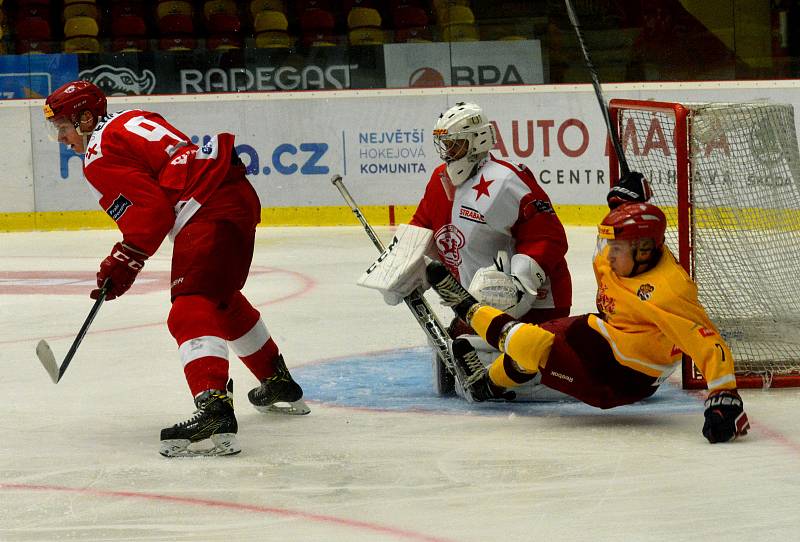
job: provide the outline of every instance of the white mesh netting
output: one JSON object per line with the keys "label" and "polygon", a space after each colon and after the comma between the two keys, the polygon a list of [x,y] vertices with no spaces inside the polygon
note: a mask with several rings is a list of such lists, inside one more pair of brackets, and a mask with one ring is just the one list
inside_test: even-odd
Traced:
{"label": "white mesh netting", "polygon": [[[736,359],[737,374],[785,375],[800,373],[800,186],[800,164],[792,105],[778,104],[717,104],[683,104],[689,111],[686,121],[689,135],[689,199],[692,209],[689,234],[693,244],[692,263],[701,301],[731,347]],[[671,111],[620,109],[619,116],[621,137],[630,169],[643,172],[651,181],[655,203],[663,208],[672,225],[667,234],[667,245],[678,255],[677,210],[677,170],[686,165],[677,163],[674,140],[675,116]]]}

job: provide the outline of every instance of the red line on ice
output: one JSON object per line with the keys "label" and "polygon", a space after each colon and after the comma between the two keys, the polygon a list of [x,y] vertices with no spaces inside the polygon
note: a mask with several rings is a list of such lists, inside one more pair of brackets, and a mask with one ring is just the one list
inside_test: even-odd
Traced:
{"label": "red line on ice", "polygon": [[449,542],[446,539],[363,521],[274,507],[197,498],[127,491],[105,490],[89,488],[75,488],[51,485],[19,484],[12,484],[0,483],[0,489],[7,491],[19,490],[24,491],[39,491],[59,493],[69,493],[95,497],[108,497],[138,499],[152,501],[162,501],[172,503],[231,510],[242,512],[252,512],[291,518],[303,519],[319,523],[333,524],[338,526],[384,534],[400,539],[427,542]]}

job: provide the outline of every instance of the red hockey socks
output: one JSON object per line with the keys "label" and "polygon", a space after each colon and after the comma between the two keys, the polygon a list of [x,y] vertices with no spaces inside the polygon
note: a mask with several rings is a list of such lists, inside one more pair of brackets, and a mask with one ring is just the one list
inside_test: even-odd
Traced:
{"label": "red hockey socks", "polygon": [[226,310],[220,313],[221,321],[226,337],[230,342],[231,348],[259,381],[272,376],[275,372],[274,362],[278,358],[279,350],[271,336],[259,313],[239,291],[232,298]]}
{"label": "red hockey socks", "polygon": [[203,296],[195,295],[177,296],[172,305],[167,322],[169,330],[179,346],[179,351],[186,379],[193,397],[209,389],[225,390],[228,379],[228,348],[218,323],[216,304]]}

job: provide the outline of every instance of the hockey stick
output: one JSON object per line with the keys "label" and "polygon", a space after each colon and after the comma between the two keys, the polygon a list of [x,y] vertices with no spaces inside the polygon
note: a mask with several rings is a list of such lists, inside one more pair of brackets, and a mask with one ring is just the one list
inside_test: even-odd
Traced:
{"label": "hockey stick", "polygon": [[109,285],[107,279],[99,291],[99,295],[71,346],[61,365],[57,365],[55,357],[49,344],[43,339],[37,344],[36,351],[37,356],[55,384],[59,382],[70,363],[90,326],[103,303],[106,297]]}
{"label": "hockey stick", "polygon": [[[437,353],[444,362],[446,367],[456,380],[457,385],[462,387],[466,377],[458,370],[448,346],[449,336],[442,324],[418,289],[404,298],[404,301],[431,342]],[[358,206],[343,183],[342,176],[334,175],[331,181],[341,194],[343,198],[364,228],[366,232],[379,252],[383,252],[385,247],[361,212]]]}
{"label": "hockey stick", "polygon": [[617,131],[612,125],[607,104],[603,96],[600,81],[596,70],[589,55],[578,19],[572,5],[571,0],[564,0],[570,21],[574,29],[585,60],[586,66],[590,73],[594,90],[602,112],[606,126],[619,162],[623,175],[627,174],[630,170],[621,145]]}

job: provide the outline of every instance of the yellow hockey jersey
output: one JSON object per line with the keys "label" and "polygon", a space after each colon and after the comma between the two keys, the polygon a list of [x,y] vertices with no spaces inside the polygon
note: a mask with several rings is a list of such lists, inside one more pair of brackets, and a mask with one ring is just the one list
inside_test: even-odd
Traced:
{"label": "yellow hockey jersey", "polygon": [[690,356],[707,381],[709,390],[736,389],[733,358],[729,348],[699,302],[696,285],[680,265],[665,245],[658,265],[646,272],[630,277],[620,277],[613,272],[607,259],[608,245],[601,240],[593,262],[597,283],[597,306],[601,316],[591,315],[587,323],[607,340],[617,360],[622,364],[645,374],[658,378],[658,383],[662,382],[680,365],[682,352]]}

